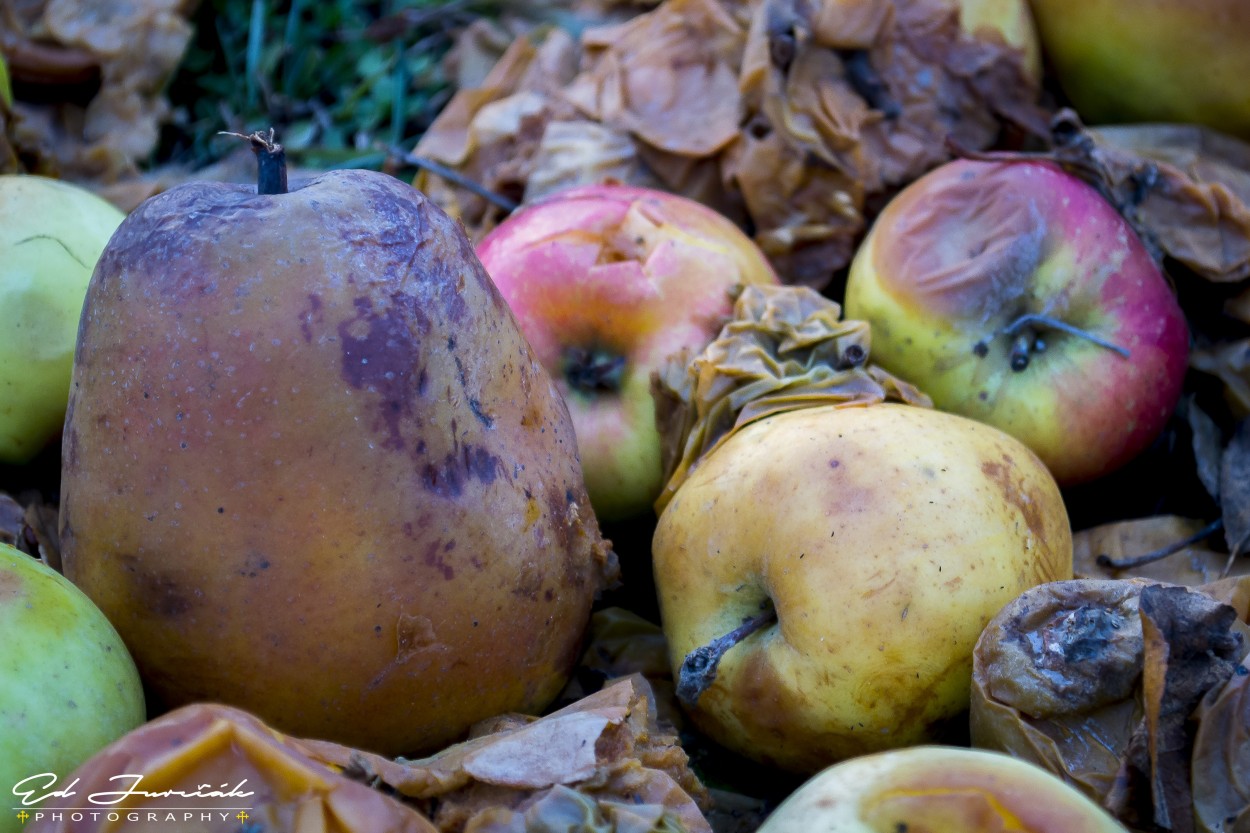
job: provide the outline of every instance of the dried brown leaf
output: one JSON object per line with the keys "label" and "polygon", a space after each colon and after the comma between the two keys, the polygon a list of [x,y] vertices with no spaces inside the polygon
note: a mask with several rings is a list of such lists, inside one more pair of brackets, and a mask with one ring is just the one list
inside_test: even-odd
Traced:
{"label": "dried brown leaf", "polygon": [[1192,368],[1217,377],[1224,386],[1225,399],[1238,417],[1250,417],[1250,338],[1222,343],[1194,350],[1189,358]]}
{"label": "dried brown leaf", "polygon": [[1226,541],[1232,557],[1241,557],[1250,552],[1250,416],[1241,421],[1225,449],[1220,469],[1220,500]]}
{"label": "dried brown leaf", "polygon": [[1193,796],[1195,817],[1200,830],[1216,833],[1227,831],[1242,833],[1250,829],[1250,667],[1250,654],[1242,659],[1225,685],[1210,691],[1193,714],[1197,725],[1193,741],[1192,776],[1191,788]]}
{"label": "dried brown leaf", "polygon": [[1245,649],[1241,634],[1231,631],[1237,612],[1206,595],[1175,586],[1149,585],[1141,590],[1139,607],[1144,641],[1141,696],[1145,716],[1136,736],[1142,740],[1132,745],[1106,803],[1122,820],[1143,825],[1153,825],[1182,833],[1194,830],[1193,798],[1190,789],[1192,746],[1189,720],[1201,700],[1210,690],[1222,688],[1233,673]]}
{"label": "dried brown leaf", "polygon": [[9,57],[14,77],[33,77],[46,86],[72,86],[98,77],[99,89],[85,105],[71,102],[71,96],[49,95],[52,105],[15,101],[14,112],[21,117],[17,143],[38,148],[52,158],[57,169],[67,178],[111,181],[136,171],[137,162],[150,154],[158,141],[160,128],[171,112],[163,88],[182,58],[192,34],[189,18],[196,0],[138,0],[134,2],[85,4],[78,0],[36,0],[22,4],[17,13],[0,14],[0,44]]}
{"label": "dried brown leaf", "polygon": [[1215,500],[1219,501],[1221,459],[1223,455],[1223,438],[1221,430],[1215,421],[1197,403],[1194,397],[1190,396],[1183,401],[1183,408],[1191,433],[1191,442],[1199,479],[1210,496]]}
{"label": "dried brown leaf", "polygon": [[[642,675],[632,675],[541,719],[507,715],[479,724],[471,739],[422,760],[392,760],[322,741],[303,741],[316,758],[365,779],[380,782],[427,811],[440,830],[526,831],[526,821],[571,814],[577,831],[637,829],[642,833],[711,833],[700,805],[708,802],[707,792],[687,766],[688,761],[675,736],[656,722],[652,692]],[[625,806],[633,806],[630,814],[622,815]]]}
{"label": "dried brown leaf", "polygon": [[[173,829],[183,822],[187,800],[180,793],[193,794],[205,785],[238,784],[251,795],[216,800],[224,807],[243,804],[252,818],[266,830],[282,830],[291,833],[435,833],[436,828],[418,812],[371,788],[345,777],[307,755],[298,741],[274,731],[246,712],[220,705],[193,704],[170,712],[134,730],[97,753],[65,780],[81,795],[118,790],[116,776],[142,775],[142,790],[159,795],[135,796],[109,808],[154,814]],[[83,833],[118,829],[118,821],[107,821],[108,813],[47,813],[24,827],[32,833]],[[197,811],[195,829],[207,833],[238,833],[241,823],[232,812],[211,812],[209,820]]]}
{"label": "dried brown leaf", "polygon": [[717,337],[696,357],[683,352],[671,357],[654,375],[652,383],[661,438],[666,483],[655,506],[659,514],[700,459],[745,425],[783,411],[822,406],[856,406],[889,400],[930,407],[932,401],[916,388],[868,363],[870,338],[867,322],[841,320],[841,306],[805,286],[747,286],[736,300],[732,317]]}
{"label": "dried brown leaf", "polygon": [[[1189,586],[1203,585],[1220,578],[1228,562],[1228,554],[1199,542],[1183,548],[1168,557],[1140,567],[1126,568],[1104,567],[1097,563],[1098,555],[1106,555],[1115,560],[1135,557],[1167,547],[1191,537],[1207,525],[1204,521],[1169,515],[1163,515],[1104,524],[1079,531],[1073,534],[1074,574],[1077,578],[1143,578]],[[1250,564],[1244,559],[1233,564],[1232,575],[1250,575]]]}
{"label": "dried brown leaf", "polygon": [[[1193,718],[1201,720],[1200,701],[1215,697],[1237,672],[1250,630],[1244,620],[1250,608],[1250,579],[1242,576],[1193,589],[1141,579],[1081,579],[1047,584],[1031,589],[1006,606],[987,626],[975,649],[970,727],[974,745],[1008,752],[1050,770],[1112,810],[1134,830],[1193,830],[1199,791],[1190,789],[1204,773],[1197,761]],[[1247,735],[1234,731],[1219,752],[1231,761],[1250,752],[1235,739]],[[1232,828],[1198,827],[1206,833]]]}

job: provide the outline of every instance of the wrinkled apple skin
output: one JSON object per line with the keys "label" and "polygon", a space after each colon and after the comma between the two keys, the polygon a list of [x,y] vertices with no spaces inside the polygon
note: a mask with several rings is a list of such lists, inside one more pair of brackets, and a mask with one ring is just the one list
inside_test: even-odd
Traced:
{"label": "wrinkled apple skin", "polygon": [[[599,518],[614,521],[648,512],[661,487],[660,441],[650,389],[650,375],[665,358],[683,348],[700,349],[714,337],[732,312],[731,289],[744,284],[777,283],[777,277],[756,244],[728,219],[693,200],[655,190],[627,186],[601,185],[570,189],[523,207],[489,233],[476,248],[482,262],[508,302],[541,363],[553,374],[570,408],[590,498]],[[619,390],[585,390],[569,382],[569,348],[603,352],[624,359]]]}
{"label": "wrinkled apple skin", "polygon": [[1250,140],[1250,49],[1250,5],[1243,0],[1031,0],[1040,39],[1062,88],[1086,122],[1096,124],[1111,122],[1186,122],[1202,124]]}
{"label": "wrinkled apple skin", "polygon": [[4,637],[0,653],[0,790],[6,799],[0,821],[0,833],[21,830],[22,824],[8,808],[18,803],[11,789],[24,778],[49,772],[63,776],[110,743],[145,721],[145,700],[137,670],[118,633],[89,599],[63,576],[7,544],[0,544],[0,632]]}
{"label": "wrinkled apple skin", "polygon": [[[1163,429],[1181,393],[1188,356],[1188,328],[1173,291],[1131,228],[1092,187],[1048,164],[958,161],[942,166],[909,186],[885,207],[853,261],[845,294],[846,315],[872,324],[872,360],[923,389],[938,407],[991,424],[1022,440],[1040,456],[1063,486],[1088,481],[1117,469],[1142,451]],[[1018,373],[1011,368],[1012,337],[998,332],[1023,313],[1045,313],[1129,351],[1129,357],[1071,334],[1040,330],[1047,346]]]}
{"label": "wrinkled apple skin", "polygon": [[1072,549],[1068,518],[1057,485],[1040,461],[1018,441],[984,424],[928,408],[882,404],[851,408],[811,408],[775,415],[742,428],[697,464],[659,519],[653,542],[655,583],[675,674],[687,653],[736,628],[771,598],[779,621],[751,635],[724,655],[714,682],[690,712],[695,724],[714,739],[748,757],[786,769],[810,773],[843,758],[930,740],[939,725],[969,707],[973,647],[983,627],[1003,605],[1033,585],[1072,576]]}
{"label": "wrinkled apple skin", "polygon": [[99,254],[125,215],[115,207],[80,186],[36,175],[4,175],[0,177],[0,463],[25,464],[59,435],[65,414],[76,335],[86,287]]}
{"label": "wrinkled apple skin", "polygon": [[767,818],[757,833],[813,833],[820,830],[841,833],[998,833],[1009,830],[1021,833],[1126,833],[1125,829],[1098,805],[1050,773],[1034,765],[1001,754],[957,747],[920,746],[868,755],[834,765],[812,777],[789,797]]}
{"label": "wrinkled apple skin", "polygon": [[259,196],[247,187],[193,182],[146,201],[125,220],[102,257],[86,298],[64,438],[60,528],[66,574],[99,604],[125,638],[147,683],[167,707],[208,699],[244,708],[284,731],[395,754],[439,748],[481,719],[506,711],[539,711],[560,689],[577,658],[593,600],[616,564],[588,506],[567,410],[457,225],[409,185],[374,171],[337,171],[285,194]]}

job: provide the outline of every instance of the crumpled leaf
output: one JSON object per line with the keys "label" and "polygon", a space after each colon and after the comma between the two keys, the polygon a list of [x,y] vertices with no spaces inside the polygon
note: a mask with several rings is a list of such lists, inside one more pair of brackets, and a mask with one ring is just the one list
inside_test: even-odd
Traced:
{"label": "crumpled leaf", "polygon": [[73,89],[98,78],[100,88],[85,103],[75,102],[73,94],[49,95],[52,105],[15,101],[12,109],[20,117],[18,141],[48,152],[65,178],[111,180],[135,172],[137,162],[148,156],[157,145],[160,128],[171,112],[163,87],[181,60],[192,34],[189,18],[197,0],[132,0],[115,3],[90,3],[83,0],[36,0],[7,7],[0,17],[0,48],[9,60],[12,76],[50,87]]}
{"label": "crumpled leaf", "polygon": [[59,537],[57,527],[58,511],[56,506],[46,503],[38,492],[34,490],[22,493],[17,500],[5,492],[0,492],[0,541],[28,554],[40,558],[46,565],[59,572],[61,568]]}
{"label": "crumpled leaf", "polygon": [[1112,791],[1105,799],[1106,806],[1121,819],[1132,824],[1151,824],[1181,833],[1194,830],[1192,793],[1190,787],[1192,748],[1187,720],[1207,692],[1223,687],[1232,674],[1247,645],[1241,634],[1230,630],[1237,615],[1232,608],[1184,588],[1154,584],[1142,588],[1139,604],[1143,637],[1141,698],[1145,717],[1132,737]]}
{"label": "crumpled leaf", "polygon": [[745,287],[735,302],[733,316],[717,336],[697,357],[684,350],[669,358],[653,376],[652,386],[661,438],[666,483],[655,505],[658,516],[699,459],[745,425],[776,413],[814,406],[860,406],[890,400],[931,408],[932,401],[915,387],[869,363],[870,332],[867,322],[841,320],[841,306],[809,288],[800,286],[750,286]]}
{"label": "crumpled leaf", "polygon": [[251,795],[196,800],[209,807],[213,801],[225,808],[246,807],[247,825],[232,810],[207,813],[184,811],[188,800],[176,794],[150,797],[138,794],[103,809],[122,812],[121,821],[109,821],[106,813],[63,813],[34,816],[24,829],[30,833],[86,833],[129,829],[125,810],[140,814],[134,828],[143,829],[153,812],[170,830],[231,833],[254,828],[292,833],[434,833],[435,827],[415,810],[375,790],[343,776],[308,756],[299,741],[274,731],[253,716],[238,709],[214,704],[193,704],[174,710],[141,726],[98,752],[68,777],[79,796],[121,789],[115,776],[142,775],[138,789],[150,792],[179,791],[191,793],[210,784],[214,790],[225,783]]}
{"label": "crumpled leaf", "polygon": [[1190,365],[1195,369],[1218,378],[1223,383],[1225,397],[1237,417],[1250,417],[1250,337],[1199,348],[1191,352]]}
{"label": "crumpled leaf", "polygon": [[1136,225],[1165,253],[1210,281],[1231,282],[1250,277],[1250,144],[1196,124],[1107,126],[1089,130],[1100,162],[1106,169],[1113,191],[1123,194],[1123,201]]}
{"label": "crumpled leaf", "polygon": [[645,677],[655,696],[653,704],[660,724],[680,728],[685,719],[677,703],[666,639],[660,626],[623,607],[607,607],[592,614],[588,631],[587,644],[577,668],[557,703],[572,703],[600,689],[606,681],[637,674]]}
{"label": "crumpled leaf", "polygon": [[[1194,760],[1192,721],[1199,719],[1198,702],[1233,679],[1250,636],[1246,620],[1250,578],[1242,577],[1192,589],[1143,579],[1081,579],[1047,584],[1031,589],[1006,606],[986,628],[975,649],[970,724],[972,745],[1004,751],[1050,770],[1114,812],[1134,829],[1154,830],[1156,825],[1215,833],[1226,828],[1185,826],[1187,818],[1200,816],[1194,784],[1206,775]],[[1208,731],[1237,734],[1230,726],[1211,726]],[[1225,747],[1224,754],[1242,754],[1239,747]],[[1223,603],[1220,598],[1238,599],[1237,607]]]}
{"label": "crumpled leaf", "polygon": [[[512,197],[612,179],[635,185],[659,186],[707,204],[752,229],[786,282],[822,287],[847,263],[872,211],[903,183],[951,157],[946,138],[980,149],[997,141],[1006,123],[1044,132],[1034,57],[960,18],[960,3],[942,0],[798,3],[793,0],[667,0],[625,21],[587,27],[570,47],[579,67],[571,77],[552,72],[538,79],[528,69],[555,32],[533,33],[512,46],[481,86],[460,91],[415,149],[494,191]],[[499,216],[480,198],[423,173],[416,182],[479,237]],[[560,169],[555,152],[537,152],[543,146],[577,147],[579,160]]]}
{"label": "crumpled leaf", "polygon": [[1250,653],[1240,661],[1229,681],[1222,688],[1210,690],[1193,714],[1198,726],[1193,739],[1192,769],[1194,774],[1192,785],[1195,812],[1199,829],[1239,833],[1250,830]]}
{"label": "crumpled leaf", "polygon": [[[323,741],[303,741],[318,759],[371,783],[377,780],[425,811],[442,831],[566,830],[579,833],[628,830],[643,833],[711,833],[700,806],[708,801],[707,791],[687,766],[688,760],[675,735],[659,726],[653,707],[654,695],[643,677],[636,673],[543,718],[508,715],[479,723],[468,740],[422,760],[390,759]],[[572,816],[581,826],[558,826]],[[621,806],[631,806],[629,817],[621,816]],[[590,802],[567,795],[574,790]]]}
{"label": "crumpled leaf", "polygon": [[1250,552],[1250,416],[1241,421],[1225,449],[1221,462],[1220,479],[1220,499],[1225,536],[1231,557],[1241,557]]}
{"label": "crumpled leaf", "polygon": [[[1207,525],[1205,521],[1169,515],[1161,515],[1099,525],[1075,532],[1073,536],[1074,574],[1076,578],[1144,578],[1187,586],[1198,586],[1219,580],[1228,564],[1228,554],[1200,542],[1189,545],[1167,557],[1139,567],[1121,568],[1099,565],[1096,560],[1099,555],[1106,555],[1115,560],[1138,556],[1173,545],[1196,534]],[[1250,575],[1250,560],[1240,559],[1232,563],[1231,576]]]}

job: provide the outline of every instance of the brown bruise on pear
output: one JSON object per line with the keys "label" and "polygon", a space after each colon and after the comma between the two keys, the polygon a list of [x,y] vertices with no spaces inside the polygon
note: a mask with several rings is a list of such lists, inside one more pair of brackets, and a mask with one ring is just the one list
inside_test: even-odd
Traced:
{"label": "brown bruise on pear", "polygon": [[85,302],[64,439],[61,529],[66,573],[106,612],[130,646],[146,682],[166,706],[216,699],[250,710],[287,732],[333,739],[385,753],[414,753],[443,745],[486,716],[509,710],[536,711],[553,698],[576,660],[593,598],[615,576],[616,562],[589,509],[567,410],[458,226],[407,184],[369,171],[338,171],[284,194],[267,196],[241,186],[190,183],[145,202],[125,221],[102,257]]}

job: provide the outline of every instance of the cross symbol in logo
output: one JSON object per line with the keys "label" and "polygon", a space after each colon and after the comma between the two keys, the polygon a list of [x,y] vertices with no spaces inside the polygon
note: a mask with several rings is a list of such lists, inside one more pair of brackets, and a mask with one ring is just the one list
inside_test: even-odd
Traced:
{"label": "cross symbol in logo", "polygon": [[235,818],[242,822],[248,820],[249,816],[245,810],[241,810],[236,814]]}
{"label": "cross symbol in logo", "polygon": [[31,816],[24,810],[20,810],[16,816],[23,824]]}

